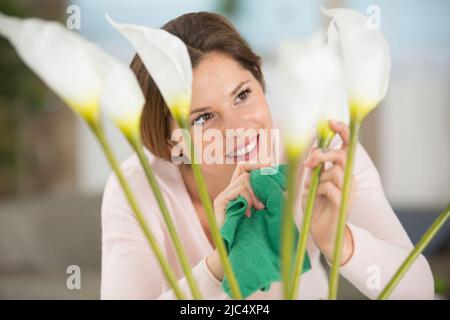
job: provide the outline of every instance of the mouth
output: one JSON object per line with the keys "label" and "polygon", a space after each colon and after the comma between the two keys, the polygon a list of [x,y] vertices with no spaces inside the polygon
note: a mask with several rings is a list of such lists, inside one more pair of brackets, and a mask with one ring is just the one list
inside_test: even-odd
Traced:
{"label": "mouth", "polygon": [[228,152],[226,155],[226,158],[231,159],[238,161],[247,161],[251,159],[255,156],[257,155],[259,147],[259,134],[245,144],[236,148],[235,151]]}

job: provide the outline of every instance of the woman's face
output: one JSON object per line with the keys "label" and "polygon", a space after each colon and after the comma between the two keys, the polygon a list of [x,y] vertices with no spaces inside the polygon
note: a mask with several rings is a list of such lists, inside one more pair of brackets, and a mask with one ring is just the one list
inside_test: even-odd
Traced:
{"label": "woman's face", "polygon": [[213,52],[206,55],[193,70],[193,87],[190,120],[192,128],[191,132],[198,155],[202,154],[202,170],[211,188],[211,183],[220,190],[226,187],[237,163],[247,162],[268,163],[272,150],[270,142],[271,138],[272,120],[262,87],[250,71],[244,68],[234,59],[218,52]]}

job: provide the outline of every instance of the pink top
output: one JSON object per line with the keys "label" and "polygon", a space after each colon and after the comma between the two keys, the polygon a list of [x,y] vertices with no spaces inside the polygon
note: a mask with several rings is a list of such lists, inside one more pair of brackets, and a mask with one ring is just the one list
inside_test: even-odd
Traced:
{"label": "pink top", "polygon": [[[383,288],[413,247],[411,242],[385,197],[378,172],[363,147],[358,143],[354,169],[354,174],[356,181],[356,193],[347,223],[354,239],[354,250],[352,258],[339,270],[344,277],[369,298],[375,298]],[[111,175],[105,188],[102,206],[102,258],[101,299],[175,299],[145,238],[125,198],[115,175]],[[176,165],[156,157],[147,151],[148,158],[165,197],[168,208],[172,215],[201,292],[205,299],[229,299],[221,287],[221,282],[215,278],[206,265],[205,260],[214,250],[204,232]],[[133,155],[122,164],[122,169],[132,188],[150,227],[178,278],[180,286],[187,296],[191,297],[189,288],[179,264],[164,221],[137,157]],[[391,299],[432,299],[434,295],[434,284],[431,271],[425,258],[420,256],[391,295]],[[328,291],[328,278],[320,259],[320,251],[310,236],[307,249],[311,260],[312,269],[302,276],[299,299],[326,299]],[[247,299],[278,299],[282,298],[281,283],[272,283],[270,290],[266,292],[256,292]],[[339,148],[342,142],[337,134],[331,145],[332,150]],[[299,226],[303,213],[298,204],[296,221]],[[306,168],[305,174],[309,174],[310,169]],[[326,163],[327,168],[333,164]]]}

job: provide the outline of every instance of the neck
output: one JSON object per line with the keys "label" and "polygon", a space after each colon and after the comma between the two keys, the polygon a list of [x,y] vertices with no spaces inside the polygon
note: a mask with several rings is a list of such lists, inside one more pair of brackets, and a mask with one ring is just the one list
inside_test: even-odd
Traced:
{"label": "neck", "polygon": [[179,170],[184,183],[186,187],[188,193],[193,203],[200,201],[199,192],[198,194],[198,189],[196,186],[194,177],[192,171],[189,167],[190,166],[182,164],[178,166]]}
{"label": "neck", "polygon": [[[185,165],[183,164],[179,166],[180,173],[189,195],[191,199],[194,204],[201,204],[201,201],[198,189],[192,169],[189,165]],[[227,184],[227,180],[220,176],[212,175],[209,171],[207,175],[203,170],[205,182],[207,186],[208,193],[212,201],[213,201],[221,191],[225,188]]]}

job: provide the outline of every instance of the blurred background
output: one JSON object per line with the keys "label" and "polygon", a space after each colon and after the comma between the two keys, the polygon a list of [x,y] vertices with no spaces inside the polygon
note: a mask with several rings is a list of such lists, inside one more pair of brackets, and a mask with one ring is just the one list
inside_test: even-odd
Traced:
{"label": "blurred background", "polygon": [[[361,141],[379,170],[386,195],[414,244],[450,200],[450,1],[392,0],[373,1],[359,0],[281,0],[277,1],[263,0],[159,0],[89,0],[0,0],[0,12],[23,17],[35,16],[67,23],[74,14],[79,14],[79,33],[128,64],[133,54],[131,46],[107,24],[103,14],[108,13],[118,21],[158,27],[181,14],[194,11],[214,11],[227,16],[262,57],[267,86],[267,97],[275,115],[277,111],[276,50],[282,41],[305,39],[316,31],[324,29],[328,22],[320,12],[320,6],[353,8],[368,15],[379,9],[381,28],[390,43],[392,56],[392,71],[388,96],[376,110],[370,114],[363,126]],[[100,211],[102,192],[110,170],[99,147],[86,126],[54,95],[43,84],[21,61],[8,42],[1,37],[0,42],[0,299],[79,299],[99,299],[101,246]],[[450,295],[450,227],[449,222],[425,251],[435,277],[437,297],[449,299]],[[130,150],[118,131],[107,121],[106,129],[117,155],[122,161],[130,155]],[[80,266],[81,274],[81,289],[69,290],[66,285],[67,268],[72,265]],[[364,298],[344,280],[340,293],[340,298]]]}

